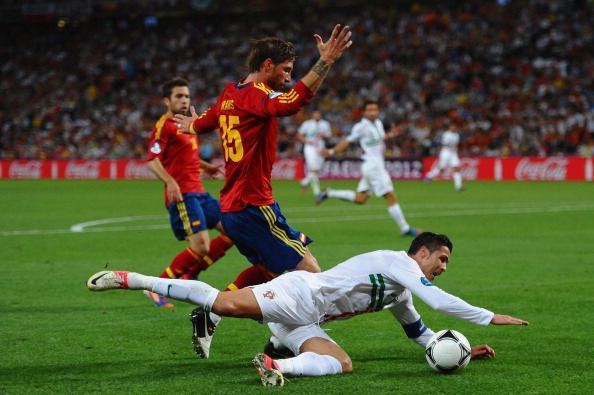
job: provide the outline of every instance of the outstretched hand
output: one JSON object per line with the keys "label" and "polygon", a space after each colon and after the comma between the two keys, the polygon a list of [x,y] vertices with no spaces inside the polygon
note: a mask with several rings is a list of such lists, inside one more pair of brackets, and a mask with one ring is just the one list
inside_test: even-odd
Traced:
{"label": "outstretched hand", "polygon": [[512,316],[500,314],[494,314],[494,315],[490,323],[493,325],[515,325],[526,326],[530,324],[528,322]]}
{"label": "outstretched hand", "polygon": [[198,118],[198,114],[197,114],[195,109],[194,106],[191,106],[190,109],[191,116],[186,116],[182,114],[175,114],[173,117],[179,128],[185,133],[191,133],[190,129],[190,125],[192,124],[194,120]]}
{"label": "outstretched hand", "polygon": [[205,162],[202,165],[202,170],[212,178],[218,178],[225,175],[224,169],[224,165],[222,164],[212,164]]}
{"label": "outstretched hand", "polygon": [[321,60],[329,64],[331,64],[340,58],[343,53],[352,45],[351,34],[348,26],[341,27],[338,23],[334,28],[328,41],[324,42],[321,36],[317,34],[314,34]]}
{"label": "outstretched hand", "polygon": [[473,346],[471,349],[471,359],[491,359],[495,357],[495,352],[489,345],[485,344],[480,344],[482,345]]}

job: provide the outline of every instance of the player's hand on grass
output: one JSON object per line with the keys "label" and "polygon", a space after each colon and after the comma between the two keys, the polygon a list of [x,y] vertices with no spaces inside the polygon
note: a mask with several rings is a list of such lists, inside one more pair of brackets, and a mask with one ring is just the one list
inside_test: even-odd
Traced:
{"label": "player's hand on grass", "polygon": [[198,118],[198,115],[196,111],[194,106],[191,106],[190,109],[191,116],[186,116],[182,114],[175,114],[173,117],[174,119],[177,123],[179,128],[185,133],[191,133],[193,134],[190,129],[190,125],[192,124],[194,120]]}
{"label": "player's hand on grass", "polygon": [[324,42],[320,35],[314,34],[320,56],[320,59],[328,64],[331,64],[340,58],[343,53],[352,45],[351,34],[348,26],[341,27],[338,23],[334,28],[328,41]]}
{"label": "player's hand on grass", "polygon": [[477,345],[472,347],[471,350],[471,359],[491,359],[495,357],[495,351],[491,347],[486,344],[480,344],[482,345]]}
{"label": "player's hand on grass", "polygon": [[183,196],[182,196],[180,188],[177,182],[172,178],[166,183],[166,191],[169,202],[176,203],[177,203],[183,200]]}
{"label": "player's hand on grass", "polygon": [[517,325],[526,326],[530,324],[526,321],[522,320],[518,318],[507,315],[499,314],[495,314],[492,319],[490,323],[493,325]]}

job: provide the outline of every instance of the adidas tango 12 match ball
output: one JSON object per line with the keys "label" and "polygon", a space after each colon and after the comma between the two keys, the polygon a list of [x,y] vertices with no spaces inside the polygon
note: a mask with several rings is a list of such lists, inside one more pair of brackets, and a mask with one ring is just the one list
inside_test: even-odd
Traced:
{"label": "adidas tango 12 match ball", "polygon": [[425,353],[426,359],[430,366],[435,370],[442,373],[451,373],[463,369],[469,362],[471,358],[471,347],[466,337],[457,331],[449,329],[445,329],[436,333],[432,336],[427,344]]}

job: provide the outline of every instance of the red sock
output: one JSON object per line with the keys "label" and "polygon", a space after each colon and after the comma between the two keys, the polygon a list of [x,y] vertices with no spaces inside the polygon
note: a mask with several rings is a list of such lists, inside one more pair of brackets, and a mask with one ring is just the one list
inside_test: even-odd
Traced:
{"label": "red sock", "polygon": [[241,272],[238,276],[232,283],[228,285],[225,291],[230,291],[240,289],[248,286],[260,284],[269,281],[276,276],[260,265],[252,265]]}
{"label": "red sock", "polygon": [[181,252],[175,257],[171,263],[160,276],[162,278],[178,278],[188,270],[189,270],[199,257],[195,252],[188,247]]}
{"label": "red sock", "polygon": [[198,257],[191,267],[186,271],[182,278],[187,279],[195,279],[200,271],[205,270],[218,260],[225,255],[226,251],[234,245],[232,241],[225,235],[221,234],[210,242],[209,254],[203,257]]}

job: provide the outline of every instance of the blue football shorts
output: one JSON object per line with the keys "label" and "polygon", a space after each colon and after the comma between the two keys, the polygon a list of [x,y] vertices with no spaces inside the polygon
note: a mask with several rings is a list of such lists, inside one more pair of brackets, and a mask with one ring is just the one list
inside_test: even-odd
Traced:
{"label": "blue football shorts", "polygon": [[280,206],[276,202],[270,205],[262,206],[253,206],[249,205],[241,211],[221,214],[221,221],[224,231],[231,239],[242,254],[253,264],[261,264],[269,271],[276,274],[281,274],[287,271],[294,270],[297,265],[303,258],[307,250],[306,246],[313,240],[290,226],[281,212]]}
{"label": "blue football shorts", "polygon": [[175,236],[179,240],[184,240],[189,236],[206,229],[212,229],[219,223],[221,214],[219,201],[215,200],[209,193],[185,193],[181,202],[169,204],[168,208],[170,219],[171,227]]}

